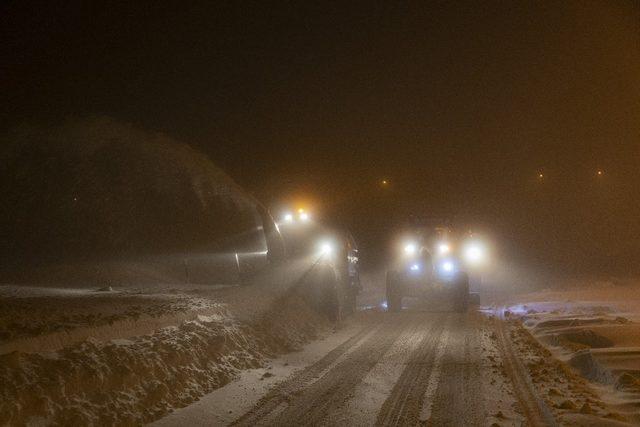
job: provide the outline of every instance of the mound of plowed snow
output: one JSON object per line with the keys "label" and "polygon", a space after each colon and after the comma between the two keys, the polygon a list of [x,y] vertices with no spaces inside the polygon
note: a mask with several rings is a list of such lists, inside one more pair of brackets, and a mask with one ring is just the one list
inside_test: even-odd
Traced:
{"label": "mound of plowed snow", "polygon": [[274,299],[269,310],[257,315],[250,321],[241,321],[224,305],[211,303],[206,309],[193,311],[192,319],[158,329],[148,334],[103,340],[89,338],[47,353],[15,351],[0,355],[0,425],[17,425],[40,421],[64,425],[111,424],[139,424],[157,419],[172,409],[184,406],[233,379],[239,370],[260,366],[267,357],[296,349],[328,328],[329,323],[312,309],[296,291]]}

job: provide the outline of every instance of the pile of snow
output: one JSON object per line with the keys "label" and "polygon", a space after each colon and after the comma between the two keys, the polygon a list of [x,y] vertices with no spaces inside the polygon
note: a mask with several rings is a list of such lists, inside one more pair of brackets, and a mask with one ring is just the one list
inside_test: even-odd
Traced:
{"label": "pile of snow", "polygon": [[592,353],[589,349],[583,349],[573,354],[569,360],[569,365],[575,369],[584,377],[592,381],[605,384],[612,384],[614,380],[614,376],[610,371],[606,369],[595,360]]}
{"label": "pile of snow", "polygon": [[0,425],[18,425],[42,422],[66,425],[111,424],[130,425],[150,422],[176,408],[185,406],[233,379],[241,369],[259,367],[269,356],[297,349],[329,328],[330,323],[311,308],[297,292],[293,291],[271,300],[269,310],[257,315],[250,321],[240,320],[230,309],[229,305],[210,302],[206,307],[188,311],[191,319],[158,329],[146,334],[108,340],[89,338],[67,345],[57,351],[43,352],[14,351],[0,355]]}
{"label": "pile of snow", "polygon": [[637,398],[640,392],[640,377],[638,369],[640,365],[640,286],[629,283],[621,286],[608,284],[596,286],[585,286],[581,288],[539,292],[515,297],[508,309],[513,315],[518,317],[536,340],[546,347],[554,356],[563,361],[575,372],[590,382],[594,390],[599,390],[605,403],[622,417],[635,423],[640,423],[640,414],[637,403]]}

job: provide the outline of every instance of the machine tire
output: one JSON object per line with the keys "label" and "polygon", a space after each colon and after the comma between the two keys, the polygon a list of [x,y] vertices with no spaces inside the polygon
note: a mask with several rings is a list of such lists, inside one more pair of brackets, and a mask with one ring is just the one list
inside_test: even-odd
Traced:
{"label": "machine tire", "polygon": [[336,273],[332,267],[327,265],[328,266],[321,266],[317,273],[317,279],[320,291],[321,290],[319,298],[319,310],[332,321],[339,321],[342,317],[342,307],[337,277]]}
{"label": "machine tire", "polygon": [[480,306],[480,294],[477,292],[470,292],[469,295],[469,304],[472,306]]}
{"label": "machine tire", "polygon": [[386,289],[387,307],[387,311],[392,312],[397,312],[401,311],[402,307],[402,296],[401,289],[399,285],[398,276],[397,272],[393,271],[388,271],[386,278]]}
{"label": "machine tire", "polygon": [[463,313],[468,310],[469,302],[469,276],[465,273],[460,273],[456,280],[455,292],[454,299],[454,310],[459,313]]}
{"label": "machine tire", "polygon": [[358,291],[352,283],[347,290],[345,298],[344,310],[345,314],[351,314],[355,313],[357,305],[357,299],[356,301]]}

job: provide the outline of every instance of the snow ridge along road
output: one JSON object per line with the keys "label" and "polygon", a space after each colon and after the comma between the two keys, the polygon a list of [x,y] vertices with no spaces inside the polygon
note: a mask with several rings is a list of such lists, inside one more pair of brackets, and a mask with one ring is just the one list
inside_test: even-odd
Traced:
{"label": "snow ridge along road", "polygon": [[507,333],[505,310],[503,307],[500,311],[501,321],[496,322],[497,326],[498,344],[503,356],[505,369],[513,385],[516,396],[519,404],[530,425],[535,426],[553,426],[557,425],[553,416],[544,402],[538,397],[527,373],[514,350],[511,344],[511,340]]}

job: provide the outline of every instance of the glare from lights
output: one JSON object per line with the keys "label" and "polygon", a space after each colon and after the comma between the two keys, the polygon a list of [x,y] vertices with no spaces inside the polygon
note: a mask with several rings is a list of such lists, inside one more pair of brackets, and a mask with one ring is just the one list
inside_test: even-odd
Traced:
{"label": "glare from lights", "polygon": [[454,266],[453,262],[449,261],[447,261],[442,264],[442,270],[445,272],[453,272],[454,268]]}
{"label": "glare from lights", "polygon": [[284,220],[287,222],[292,222],[293,220],[293,215],[290,213],[286,213],[284,216]]}
{"label": "glare from lights", "polygon": [[466,261],[472,264],[479,264],[483,262],[485,258],[485,249],[480,243],[474,242],[467,245],[465,249],[464,254]]}
{"label": "glare from lights", "polygon": [[309,214],[308,214],[305,212],[301,212],[299,216],[300,220],[305,222],[309,220],[310,219]]}
{"label": "glare from lights", "polygon": [[381,181],[382,185],[388,185],[388,180],[384,179]]}
{"label": "glare from lights", "polygon": [[597,173],[598,176],[601,176],[605,173],[601,170],[598,170]]}
{"label": "glare from lights", "polygon": [[441,254],[445,254],[449,252],[450,252],[450,248],[449,244],[445,243],[440,243],[438,246],[438,252]]}
{"label": "glare from lights", "polygon": [[404,250],[406,254],[411,255],[415,254],[417,252],[417,248],[416,244],[412,243],[409,243],[405,245]]}
{"label": "glare from lights", "polygon": [[298,211],[299,214],[301,214],[305,212],[303,208],[299,208]]}
{"label": "glare from lights", "polygon": [[413,271],[418,271],[420,270],[420,266],[418,264],[414,264],[410,266],[410,270]]}
{"label": "glare from lights", "polygon": [[329,242],[324,242],[320,245],[321,253],[324,254],[331,254],[333,251],[333,245]]}
{"label": "glare from lights", "polygon": [[544,177],[543,173],[539,173],[538,176],[539,179],[543,179]]}

